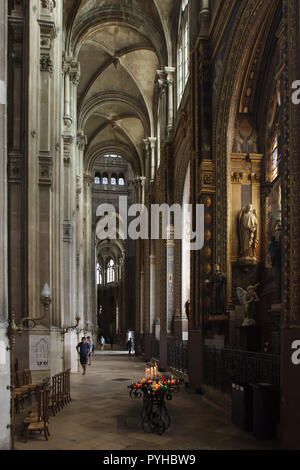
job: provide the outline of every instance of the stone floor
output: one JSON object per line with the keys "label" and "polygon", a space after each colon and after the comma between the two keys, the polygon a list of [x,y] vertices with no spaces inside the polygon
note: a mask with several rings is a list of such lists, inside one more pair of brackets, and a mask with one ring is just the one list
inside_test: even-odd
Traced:
{"label": "stone floor", "polygon": [[279,449],[278,441],[256,441],[252,435],[243,432],[230,423],[230,419],[220,411],[203,401],[201,397],[184,389],[168,404],[168,410],[171,417],[171,426],[163,436],[145,433],[141,428],[140,421],[141,400],[129,398],[127,385],[143,376],[145,364],[138,358],[117,352],[104,351],[96,355],[85,376],[80,373],[71,375],[71,388],[72,402],[55,416],[50,418],[50,437],[48,443],[40,433],[34,433],[26,444],[20,434],[20,414],[15,445],[16,449],[23,450],[167,450],[202,450],[209,449],[216,450],[227,449],[234,450]]}

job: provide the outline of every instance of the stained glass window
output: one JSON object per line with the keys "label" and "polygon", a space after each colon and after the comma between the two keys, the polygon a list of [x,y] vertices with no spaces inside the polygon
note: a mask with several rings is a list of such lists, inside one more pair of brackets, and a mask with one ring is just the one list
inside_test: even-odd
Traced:
{"label": "stained glass window", "polygon": [[189,75],[189,21],[188,4],[188,0],[182,0],[182,7],[178,40],[177,59],[177,103],[178,107],[179,107]]}
{"label": "stained glass window", "polygon": [[271,181],[274,181],[277,177],[279,173],[279,166],[278,147],[278,139],[277,134],[274,138],[272,145],[271,156]]}
{"label": "stained glass window", "polygon": [[95,173],[94,182],[96,184],[101,184],[101,176],[99,172],[97,172]]}
{"label": "stained glass window", "polygon": [[111,258],[107,265],[107,282],[110,283],[115,281],[115,275],[114,262]]}
{"label": "stained glass window", "polygon": [[102,265],[101,267],[100,263],[97,263],[97,285],[102,285],[102,278],[103,280],[102,273]]}

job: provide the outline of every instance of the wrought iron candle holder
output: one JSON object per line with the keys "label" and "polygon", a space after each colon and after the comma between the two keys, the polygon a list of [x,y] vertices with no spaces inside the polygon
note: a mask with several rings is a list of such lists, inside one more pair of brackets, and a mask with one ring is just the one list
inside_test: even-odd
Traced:
{"label": "wrought iron candle holder", "polygon": [[174,395],[180,391],[180,385],[184,379],[165,376],[163,376],[159,379],[155,380],[156,379],[145,378],[136,383],[133,383],[129,386],[131,398],[143,398],[143,404],[141,412],[142,428],[145,432],[154,433],[161,435],[170,427],[171,420],[166,407],[166,401],[170,401]]}

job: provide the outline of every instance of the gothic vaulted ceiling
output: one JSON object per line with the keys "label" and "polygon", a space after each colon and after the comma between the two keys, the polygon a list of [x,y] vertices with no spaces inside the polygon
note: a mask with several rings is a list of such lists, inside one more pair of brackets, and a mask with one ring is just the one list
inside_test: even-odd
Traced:
{"label": "gothic vaulted ceiling", "polygon": [[91,167],[91,162],[102,153],[111,150],[116,151],[129,160],[136,174],[145,174],[143,138],[155,136],[154,125],[154,111],[155,79],[157,70],[168,65],[170,60],[169,19],[173,2],[164,0],[72,0],[65,2],[65,27],[67,31],[66,54],[79,62],[81,76],[77,91],[78,130],[87,136],[86,167]]}

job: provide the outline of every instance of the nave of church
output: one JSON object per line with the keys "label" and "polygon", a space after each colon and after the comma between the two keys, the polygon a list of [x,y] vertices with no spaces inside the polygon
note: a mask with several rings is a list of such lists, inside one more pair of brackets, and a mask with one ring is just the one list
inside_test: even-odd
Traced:
{"label": "nave of church", "polygon": [[39,434],[32,435],[28,442],[24,442],[22,431],[22,419],[26,414],[26,410],[17,417],[16,450],[158,450],[215,450],[219,449],[234,450],[278,450],[278,441],[257,442],[254,437],[240,430],[230,423],[230,417],[217,407],[182,388],[176,397],[167,405],[171,420],[171,426],[168,432],[162,435],[142,431],[140,412],[141,404],[139,400],[130,398],[127,387],[132,380],[142,376],[144,372],[144,362],[134,356],[128,357],[128,352],[107,350],[103,352],[97,351],[94,360],[85,377],[80,374],[73,374],[71,381],[71,402],[59,413],[49,420],[50,440],[45,442],[44,436]]}
{"label": "nave of church", "polygon": [[[133,449],[171,447],[209,449],[300,449],[300,210],[300,8],[298,0],[7,0],[0,4],[0,449],[73,448],[88,449],[88,439],[77,440],[71,424],[98,431],[102,412],[113,430],[91,438],[91,449],[115,444]],[[151,378],[151,403],[164,374],[183,380],[182,391],[171,401],[172,423],[166,432],[150,435],[136,426],[137,406],[129,403],[127,382]],[[49,420],[50,439],[30,437],[23,443],[19,426],[28,407],[53,400],[57,380],[65,394],[70,378],[73,400]],[[94,365],[86,366],[87,345],[81,338],[91,337],[96,352]],[[41,415],[30,426],[39,428]],[[119,355],[130,348],[133,357]],[[190,412],[191,425],[182,418]],[[129,428],[130,438],[121,441]],[[116,356],[102,355],[110,349]],[[83,377],[81,364],[88,372]]]}

